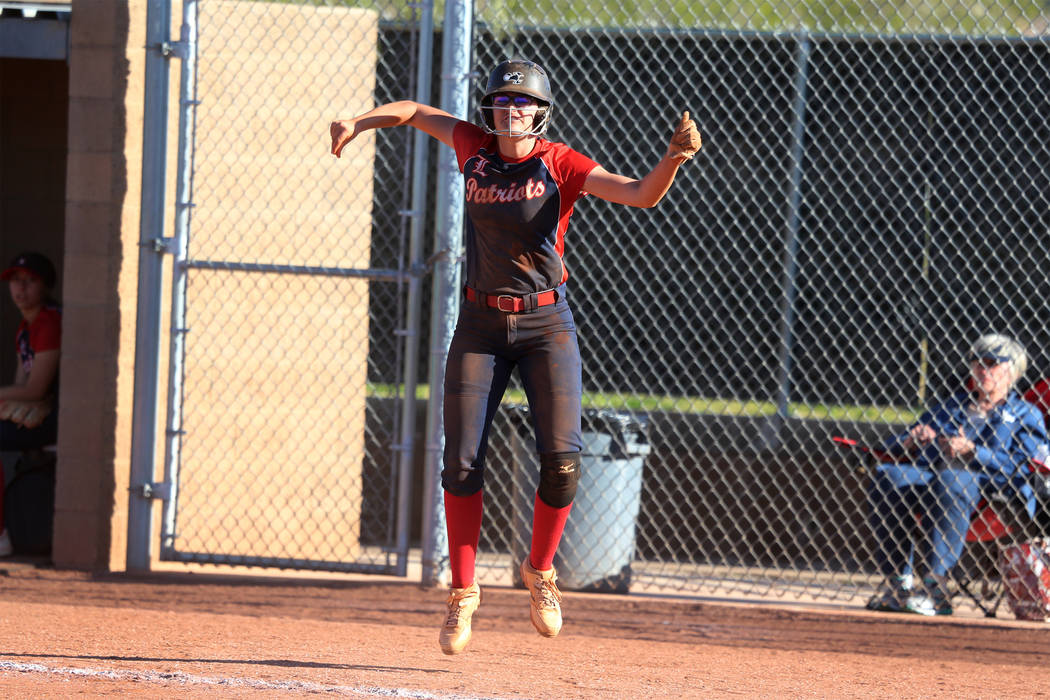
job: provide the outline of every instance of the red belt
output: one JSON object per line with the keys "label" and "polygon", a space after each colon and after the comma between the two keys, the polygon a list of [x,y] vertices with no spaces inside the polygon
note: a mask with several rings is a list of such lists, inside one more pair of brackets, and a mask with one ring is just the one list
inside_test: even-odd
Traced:
{"label": "red belt", "polygon": [[516,313],[554,304],[559,300],[557,289],[548,290],[523,296],[504,295],[490,295],[467,286],[464,291],[468,301],[490,307],[506,313]]}

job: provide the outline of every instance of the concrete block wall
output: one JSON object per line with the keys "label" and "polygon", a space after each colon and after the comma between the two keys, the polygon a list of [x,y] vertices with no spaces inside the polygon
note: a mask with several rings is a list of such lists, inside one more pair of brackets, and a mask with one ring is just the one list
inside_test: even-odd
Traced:
{"label": "concrete block wall", "polygon": [[93,570],[123,570],[126,534],[136,311],[138,243],[140,205],[146,0],[73,0],[71,17],[68,148],[66,180],[63,349],[61,363],[62,384],[53,560],[57,567]]}

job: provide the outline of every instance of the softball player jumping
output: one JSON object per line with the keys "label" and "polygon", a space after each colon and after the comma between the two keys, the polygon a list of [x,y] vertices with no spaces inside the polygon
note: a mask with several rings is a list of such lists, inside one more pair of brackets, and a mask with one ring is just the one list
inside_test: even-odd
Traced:
{"label": "softball player jumping", "polygon": [[365,130],[405,125],[415,127],[454,149],[464,178],[467,221],[464,300],[447,359],[444,390],[445,445],[442,476],[452,578],[447,615],[438,639],[445,654],[462,652],[471,638],[471,619],[481,600],[475,577],[475,561],[482,519],[482,496],[488,432],[513,370],[517,366],[530,408],[540,465],[529,556],[520,565],[522,578],[530,592],[530,620],[541,636],[556,637],[563,623],[553,561],[580,478],[582,373],[576,330],[566,293],[567,271],[563,263],[564,238],[575,201],[586,192],[608,201],[638,207],[654,207],[669,189],[680,165],[701,147],[700,135],[685,111],[662,158],[642,180],[615,174],[567,146],[543,138],[555,105],[546,71],[532,60],[512,59],[499,64],[490,75],[479,109],[480,127],[435,108],[408,100],[385,104],[359,116],[331,123],[331,151],[337,158],[348,143]]}

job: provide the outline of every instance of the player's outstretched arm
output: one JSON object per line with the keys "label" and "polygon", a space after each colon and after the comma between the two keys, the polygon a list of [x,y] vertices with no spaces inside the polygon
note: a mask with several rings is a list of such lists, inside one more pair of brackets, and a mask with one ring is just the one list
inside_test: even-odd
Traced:
{"label": "player's outstretched arm", "polygon": [[405,125],[409,125],[419,129],[449,146],[453,146],[452,137],[453,131],[459,120],[443,110],[419,103],[406,100],[382,105],[365,113],[349,119],[333,121],[330,126],[331,144],[331,153],[339,158],[344,147],[360,134],[367,130]]}
{"label": "player's outstretched arm", "polygon": [[701,146],[701,137],[687,110],[682,115],[671,138],[664,156],[648,175],[639,180],[608,172],[600,166],[591,171],[583,186],[586,191],[605,200],[636,207],[653,207],[660,201],[669,189],[681,164],[694,156]]}

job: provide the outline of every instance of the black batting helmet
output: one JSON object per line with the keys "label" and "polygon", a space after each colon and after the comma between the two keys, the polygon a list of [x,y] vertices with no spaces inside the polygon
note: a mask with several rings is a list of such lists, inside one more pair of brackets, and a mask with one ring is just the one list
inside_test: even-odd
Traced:
{"label": "black batting helmet", "polygon": [[535,62],[519,58],[514,58],[502,62],[494,68],[489,77],[479,110],[484,128],[490,133],[497,133],[493,116],[492,96],[499,93],[515,93],[527,95],[536,99],[541,104],[535,115],[532,129],[524,135],[538,136],[544,133],[549,123],[553,106],[553,100],[548,76],[545,70]]}

